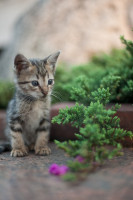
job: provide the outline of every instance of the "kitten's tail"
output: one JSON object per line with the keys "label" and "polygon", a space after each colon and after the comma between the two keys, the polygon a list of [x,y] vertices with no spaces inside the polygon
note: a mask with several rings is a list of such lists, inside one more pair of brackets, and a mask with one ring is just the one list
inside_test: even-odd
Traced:
{"label": "kitten's tail", "polygon": [[11,144],[9,142],[5,142],[1,144],[0,145],[0,154],[4,152],[12,150],[11,149]]}

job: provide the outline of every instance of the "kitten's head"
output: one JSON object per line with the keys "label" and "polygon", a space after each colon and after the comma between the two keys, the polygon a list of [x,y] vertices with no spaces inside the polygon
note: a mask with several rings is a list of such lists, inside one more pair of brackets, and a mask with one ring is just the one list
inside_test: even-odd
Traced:
{"label": "kitten's head", "polygon": [[53,85],[54,85],[54,77],[56,65],[57,60],[60,53],[59,51],[50,55],[44,59],[28,59],[24,56],[21,54],[16,55],[15,59],[14,60],[14,69],[16,77],[16,81],[17,89],[22,93],[33,97],[38,99],[41,98],[46,97],[46,96],[51,94]]}

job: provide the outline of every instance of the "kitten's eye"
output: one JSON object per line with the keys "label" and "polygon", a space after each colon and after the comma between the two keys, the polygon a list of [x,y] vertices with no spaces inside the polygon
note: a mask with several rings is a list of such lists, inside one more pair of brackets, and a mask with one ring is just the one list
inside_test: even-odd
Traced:
{"label": "kitten's eye", "polygon": [[38,81],[33,81],[31,82],[34,87],[35,85],[35,87],[39,85]]}
{"label": "kitten's eye", "polygon": [[53,80],[51,79],[48,80],[48,85],[51,85],[53,82]]}

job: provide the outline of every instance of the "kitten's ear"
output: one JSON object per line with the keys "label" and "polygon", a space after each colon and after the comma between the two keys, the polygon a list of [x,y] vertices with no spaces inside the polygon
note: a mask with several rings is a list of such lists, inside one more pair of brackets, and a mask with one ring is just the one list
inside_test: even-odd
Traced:
{"label": "kitten's ear", "polygon": [[55,71],[55,66],[58,58],[60,54],[60,51],[57,52],[52,54],[45,59],[45,60],[47,63],[52,69],[52,71]]}
{"label": "kitten's ear", "polygon": [[30,63],[28,59],[23,55],[21,54],[17,54],[14,60],[14,64],[17,71],[18,73],[22,72],[20,71],[26,69],[29,67]]}

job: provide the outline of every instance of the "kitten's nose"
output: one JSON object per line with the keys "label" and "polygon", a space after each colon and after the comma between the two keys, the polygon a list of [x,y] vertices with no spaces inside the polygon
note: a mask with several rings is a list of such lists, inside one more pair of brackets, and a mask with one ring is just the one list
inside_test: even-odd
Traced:
{"label": "kitten's nose", "polygon": [[45,96],[48,94],[48,91],[44,89],[40,86],[39,87],[39,88],[42,94]]}
{"label": "kitten's nose", "polygon": [[47,95],[48,93],[48,91],[43,92]]}
{"label": "kitten's nose", "polygon": [[45,97],[48,93],[48,91],[44,91],[43,89],[42,93]]}
{"label": "kitten's nose", "polygon": [[47,87],[43,87],[44,94],[47,95],[48,94],[48,90]]}

